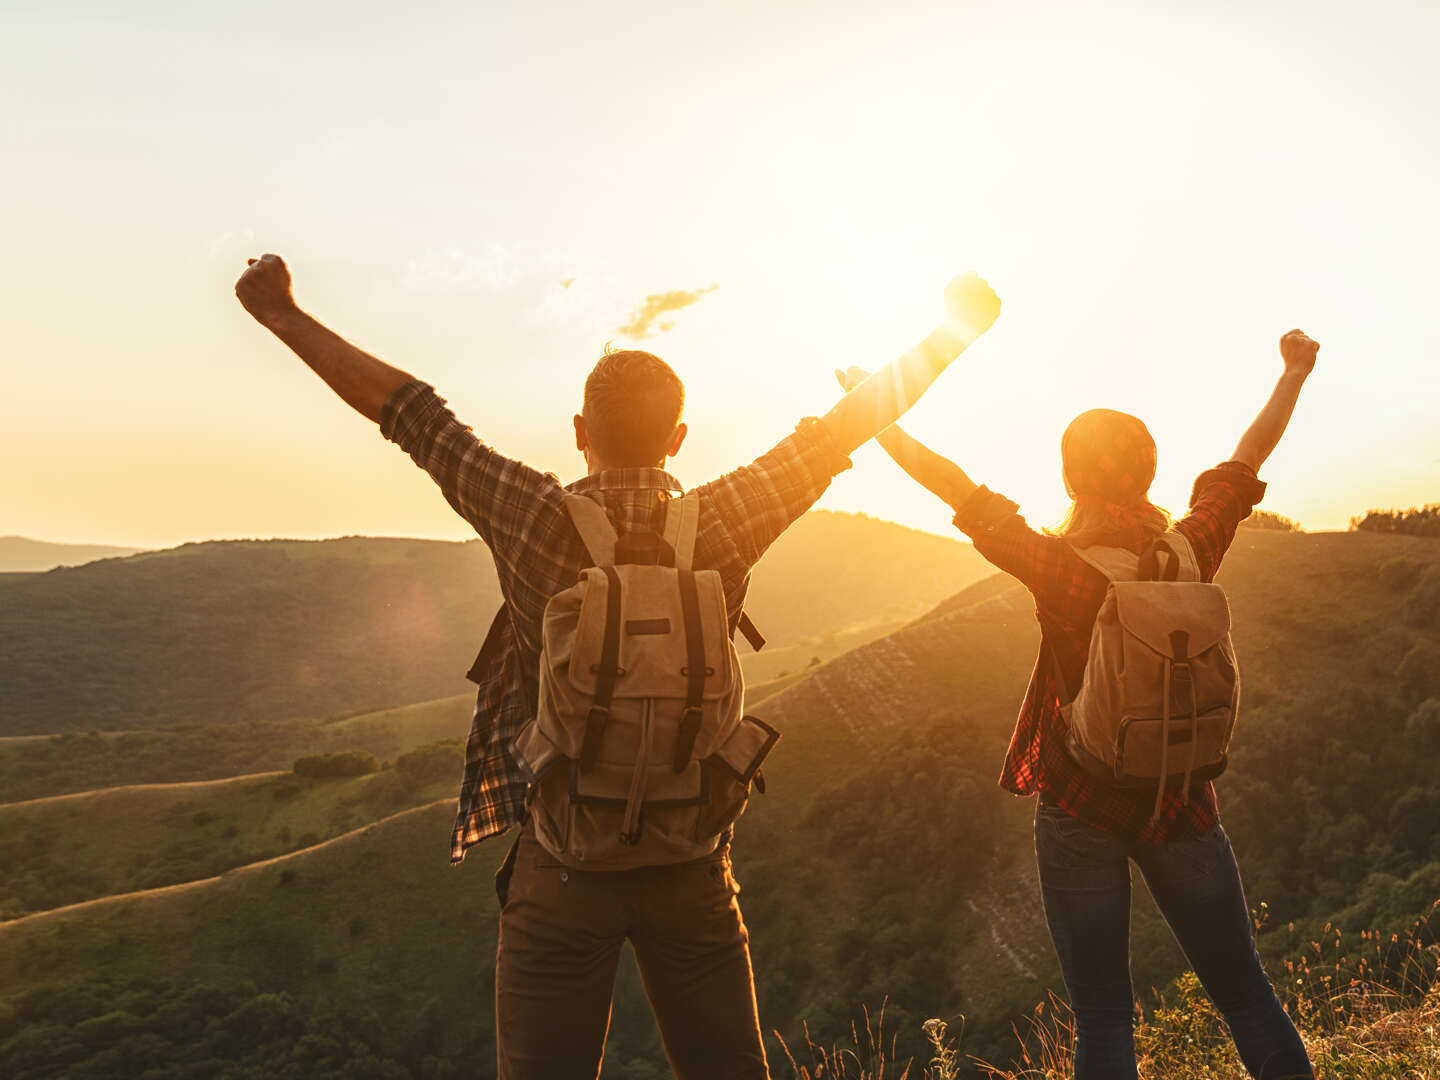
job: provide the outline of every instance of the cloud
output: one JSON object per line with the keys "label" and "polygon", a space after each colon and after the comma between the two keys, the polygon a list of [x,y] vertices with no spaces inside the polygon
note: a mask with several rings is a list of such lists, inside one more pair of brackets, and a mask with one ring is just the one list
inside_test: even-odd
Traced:
{"label": "cloud", "polygon": [[629,320],[617,329],[617,333],[635,340],[642,340],[653,336],[657,331],[662,333],[671,329],[674,324],[671,320],[661,321],[663,316],[695,304],[707,293],[716,290],[719,285],[713,284],[704,288],[693,290],[674,290],[647,296],[639,308],[633,312]]}
{"label": "cloud", "polygon": [[501,245],[493,244],[482,253],[428,249],[420,256],[408,260],[404,282],[409,289],[422,292],[463,292],[475,290],[504,290],[515,284],[521,273],[511,252]]}
{"label": "cloud", "polygon": [[230,256],[232,247],[232,241],[243,240],[247,246],[254,241],[254,229],[247,227],[239,231],[228,230],[213,238],[208,247],[208,257],[213,259],[223,254]]}

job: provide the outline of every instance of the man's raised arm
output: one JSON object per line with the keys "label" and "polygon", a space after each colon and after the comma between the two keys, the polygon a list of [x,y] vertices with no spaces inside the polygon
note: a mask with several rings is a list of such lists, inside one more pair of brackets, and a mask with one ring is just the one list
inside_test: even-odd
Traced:
{"label": "man's raised arm", "polygon": [[946,316],[944,322],[918,345],[856,386],[823,419],[843,453],[847,454],[891,425],[923,395],[940,373],[995,321],[1002,303],[985,280],[970,272],[954,279],[945,291]]}
{"label": "man's raised arm", "polygon": [[371,421],[378,424],[384,404],[396,390],[414,379],[410,374],[392,366],[349,343],[297,307],[292,294],[290,273],[283,260],[272,253],[251,260],[234,288],[240,302],[252,316],[288,346],[348,404]]}

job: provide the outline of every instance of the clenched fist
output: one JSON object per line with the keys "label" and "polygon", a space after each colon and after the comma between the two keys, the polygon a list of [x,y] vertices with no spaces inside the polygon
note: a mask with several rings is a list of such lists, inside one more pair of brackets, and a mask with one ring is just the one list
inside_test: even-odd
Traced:
{"label": "clenched fist", "polygon": [[985,280],[972,271],[954,278],[945,289],[946,327],[967,345],[984,333],[995,321],[1001,311],[1001,301]]}
{"label": "clenched fist", "polygon": [[1280,338],[1280,349],[1286,371],[1308,375],[1315,365],[1319,344],[1299,329],[1293,329]]}
{"label": "clenched fist", "polygon": [[857,387],[869,377],[870,372],[864,368],[857,365],[851,365],[847,370],[834,369],[834,375],[841,386],[847,393]]}
{"label": "clenched fist", "polygon": [[242,305],[254,318],[263,323],[272,317],[295,307],[291,286],[291,276],[283,258],[274,254],[264,254],[258,259],[249,259],[247,269],[236,282],[235,292]]}

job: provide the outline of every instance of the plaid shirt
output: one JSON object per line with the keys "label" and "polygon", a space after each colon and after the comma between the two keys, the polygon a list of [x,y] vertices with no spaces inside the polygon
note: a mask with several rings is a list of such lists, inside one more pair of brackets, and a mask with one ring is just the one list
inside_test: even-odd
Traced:
{"label": "plaid shirt", "polygon": [[[498,618],[472,676],[479,685],[452,843],[452,862],[460,862],[466,849],[524,819],[526,783],[510,753],[513,740],[536,714],[543,613],[550,597],[573,584],[590,560],[562,502],[565,492],[581,493],[601,504],[620,534],[636,528],[662,530],[665,501],[683,489],[669,473],[656,467],[607,470],[562,487],[557,478],[495,452],[458,421],[430,386],[416,380],[396,390],[382,410],[381,431],[433,477],[451,506],[474,528],[493,554],[508,617]],[[744,604],[752,567],[774,540],[824,493],[832,477],[851,464],[822,422],[810,417],[791,435],[753,462],[699,488],[699,518],[694,557],[696,567],[719,571],[733,630]]]}
{"label": "plaid shirt", "polygon": [[[1017,796],[1039,793],[1082,821],[1137,843],[1159,844],[1173,837],[1205,834],[1219,822],[1214,786],[1208,782],[1186,802],[1176,790],[1167,791],[1157,820],[1152,820],[1154,794],[1108,786],[1082,770],[1065,748],[1066,731],[1055,674],[1042,645],[1016,724],[999,783]],[[962,504],[953,520],[988,560],[1028,586],[1035,600],[1045,643],[1053,650],[1069,687],[1079,687],[1085,667],[1091,631],[1109,583],[1103,574],[1079,558],[1065,540],[1033,531],[1018,514],[1016,504],[982,487]],[[1192,490],[1189,514],[1173,524],[1192,544],[1203,580],[1212,581],[1239,525],[1266,490],[1248,466],[1230,461],[1200,475]]]}

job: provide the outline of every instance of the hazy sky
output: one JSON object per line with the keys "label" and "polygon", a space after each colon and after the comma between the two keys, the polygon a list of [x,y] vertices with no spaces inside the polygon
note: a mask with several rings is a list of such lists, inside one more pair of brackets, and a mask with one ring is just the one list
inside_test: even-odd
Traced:
{"label": "hazy sky", "polygon": [[[1315,528],[1339,528],[1365,507],[1440,501],[1436,299],[1440,6],[1430,3],[1235,5],[952,3],[503,4],[7,2],[0,44],[0,225],[5,394],[0,410],[0,534],[148,546],[233,536],[467,535],[429,481],[243,313],[231,291],[247,255],[276,250],[292,262],[300,303],[352,340],[433,382],[488,442],[568,479],[584,470],[568,431],[584,376],[600,351],[654,294],[694,289],[698,299],[648,342],[687,380],[691,437],[673,470],[692,484],[749,459],[836,398],[832,367],[885,362],[931,329],[946,279],[972,266],[989,277],[1006,302],[1001,320],[912,413],[911,428],[1044,523],[1059,516],[1058,435],[1075,412],[1101,404],[1144,416],[1162,448],[1156,501],[1180,509],[1193,474],[1227,455],[1279,372],[1277,336],[1300,325],[1323,346],[1289,435],[1262,474],[1272,487],[1265,505]],[[948,512],[868,446],[822,502],[945,532]]]}

